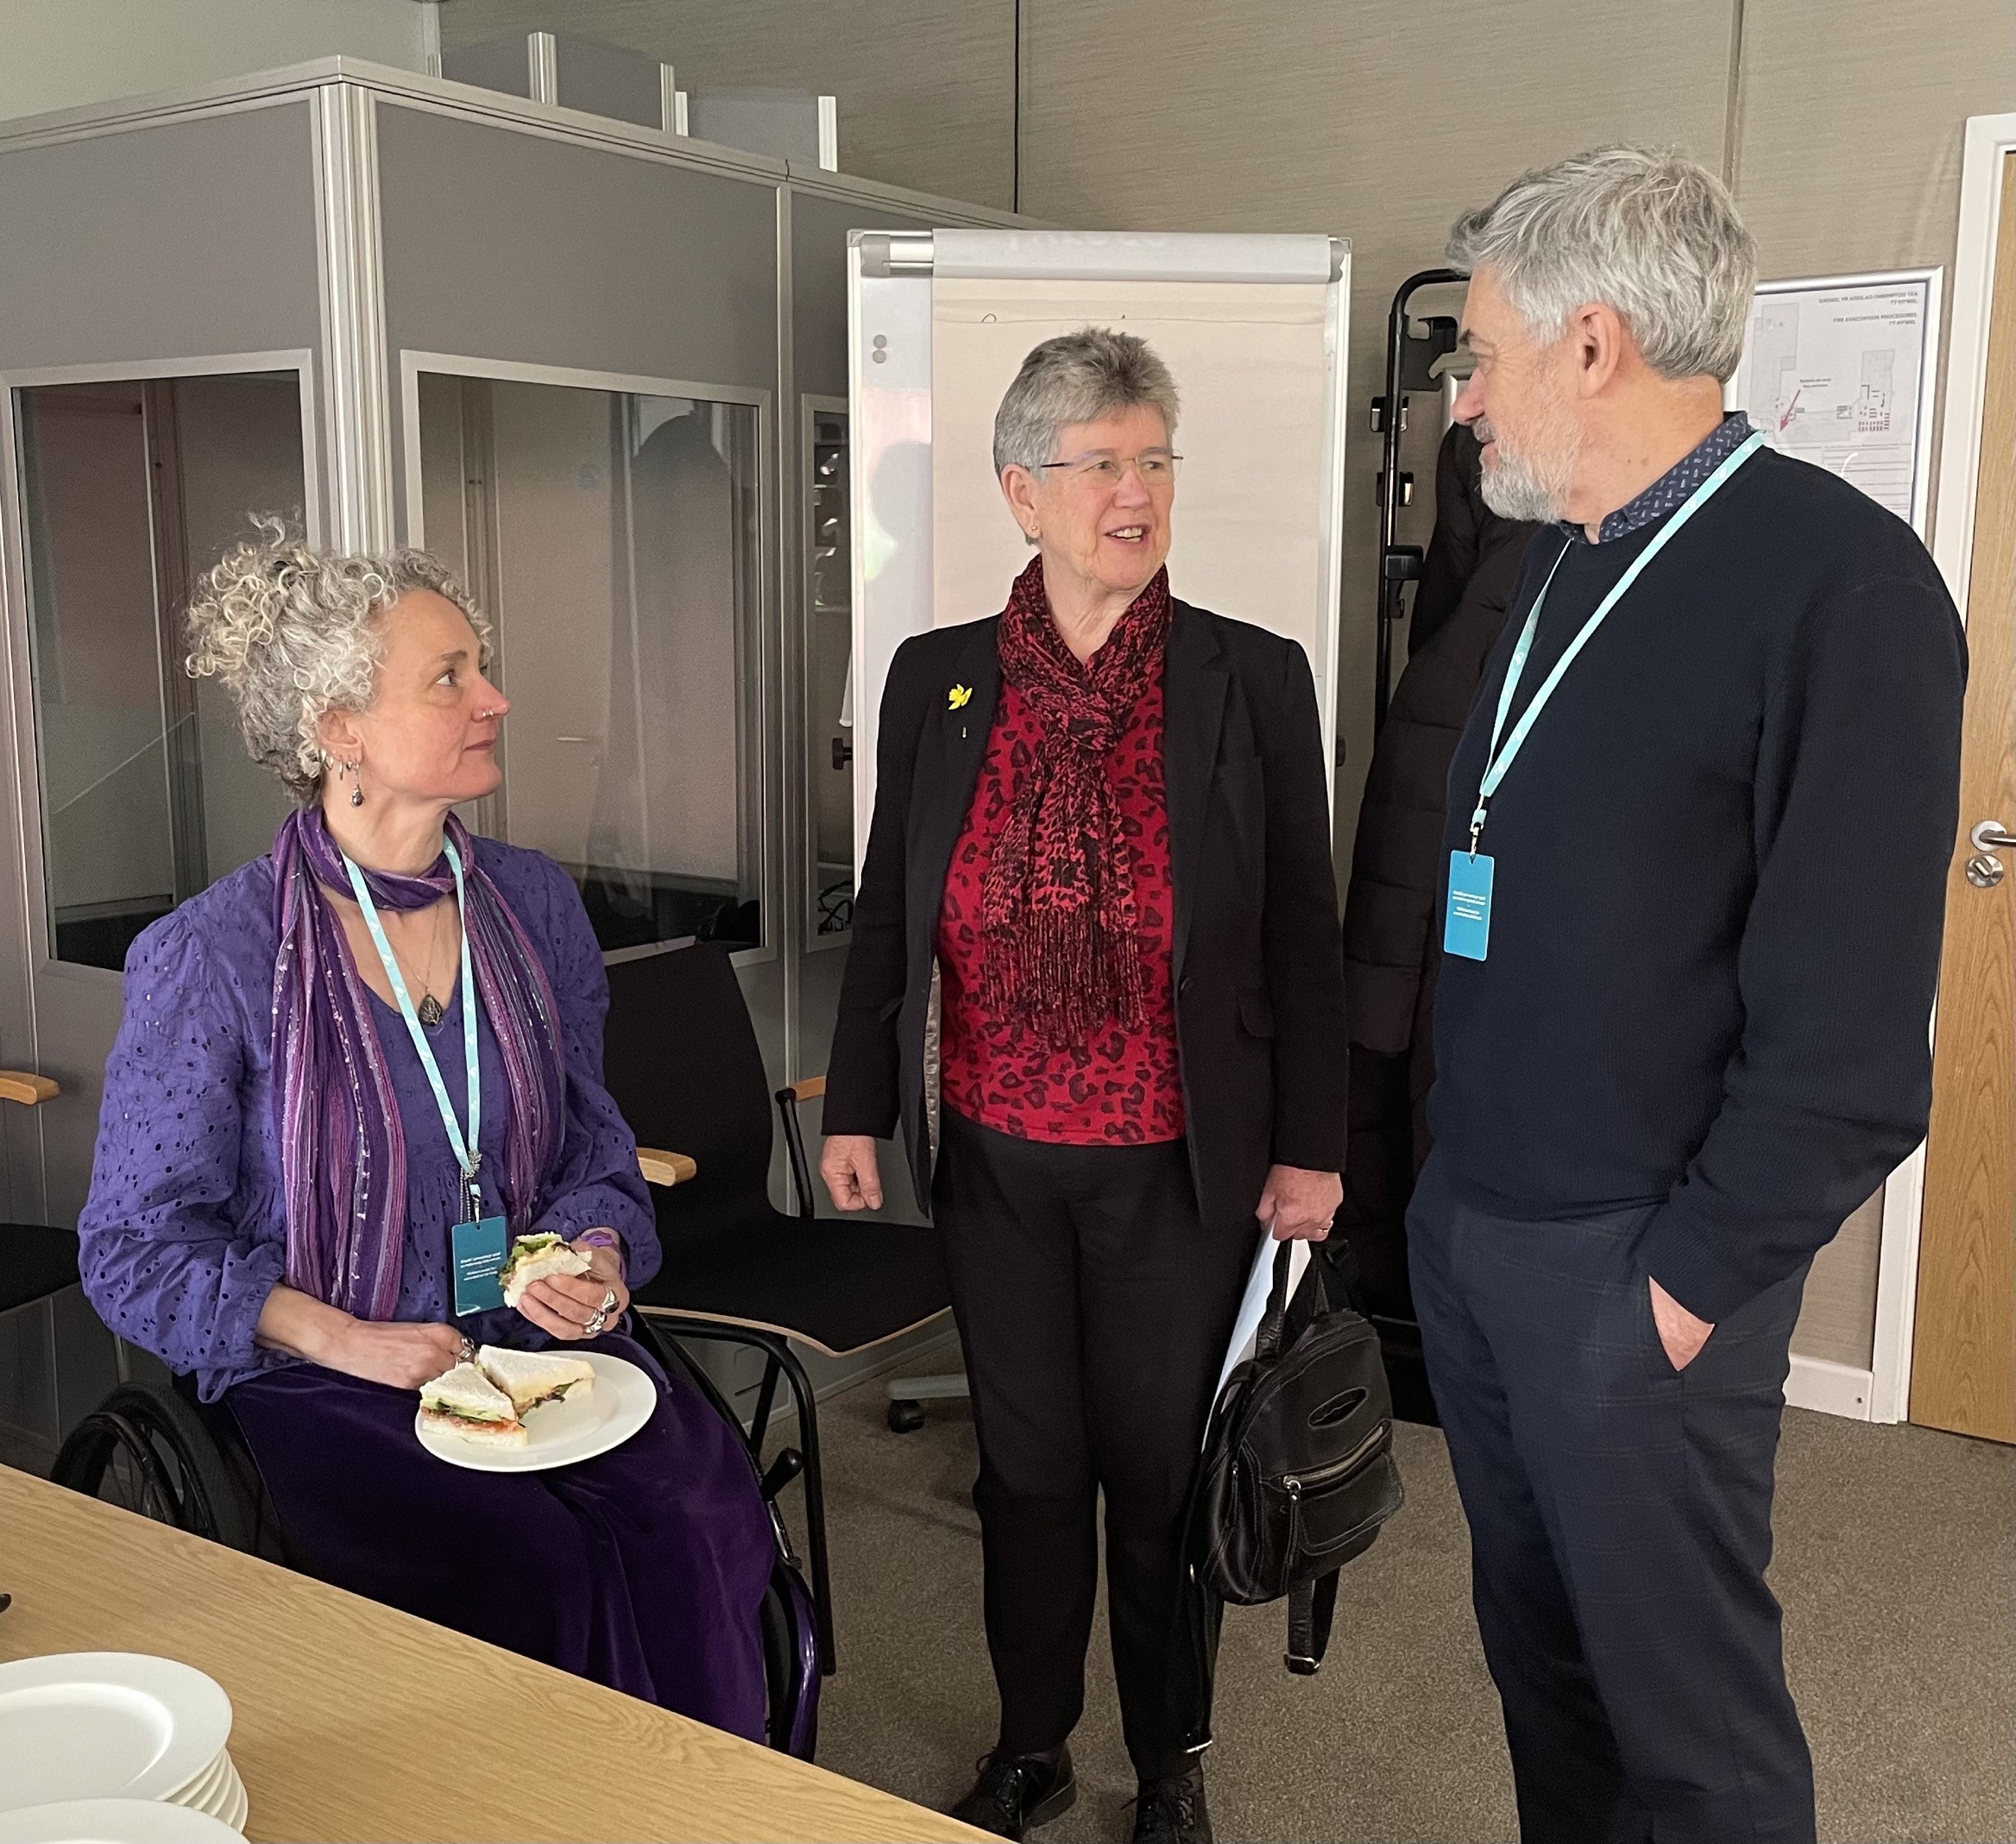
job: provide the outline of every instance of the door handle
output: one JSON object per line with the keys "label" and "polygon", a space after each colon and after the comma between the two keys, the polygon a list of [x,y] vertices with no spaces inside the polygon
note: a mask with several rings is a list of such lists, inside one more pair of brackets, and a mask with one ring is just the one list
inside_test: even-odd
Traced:
{"label": "door handle", "polygon": [[1963,869],[1968,881],[1975,889],[1990,889],[1998,885],[2004,877],[2004,867],[2000,859],[1994,855],[1997,852],[2016,848],[2016,835],[2013,835],[1996,821],[1983,821],[1974,827],[1969,837],[1975,851]]}

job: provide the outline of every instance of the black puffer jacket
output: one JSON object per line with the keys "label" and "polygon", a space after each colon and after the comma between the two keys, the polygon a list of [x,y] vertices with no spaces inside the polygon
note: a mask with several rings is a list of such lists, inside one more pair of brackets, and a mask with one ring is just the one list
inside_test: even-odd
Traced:
{"label": "black puffer jacket", "polygon": [[1361,806],[1343,923],[1349,1033],[1351,1137],[1339,1224],[1358,1262],[1359,1298],[1380,1321],[1390,1350],[1403,1346],[1414,1318],[1406,1276],[1404,1214],[1415,1176],[1430,1149],[1423,1107],[1433,1079],[1432,1004],[1440,948],[1434,934],[1447,771],[1536,526],[1498,518],[1482,501],[1480,446],[1465,425],[1449,429],[1437,457],[1435,526],[1410,616],[1408,658],[1375,747]]}

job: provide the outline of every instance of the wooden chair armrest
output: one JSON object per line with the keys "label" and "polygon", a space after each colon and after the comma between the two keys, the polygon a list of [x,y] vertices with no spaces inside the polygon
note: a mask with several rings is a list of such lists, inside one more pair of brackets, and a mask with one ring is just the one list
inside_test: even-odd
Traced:
{"label": "wooden chair armrest", "polygon": [[826,1092],[826,1077],[822,1075],[802,1079],[790,1085],[779,1093],[779,1100],[787,1096],[795,1102],[800,1103],[823,1097]]}
{"label": "wooden chair armrest", "polygon": [[648,1183],[668,1187],[694,1178],[697,1173],[697,1163],[691,1156],[640,1145],[636,1151],[640,1172]]}
{"label": "wooden chair armrest", "polygon": [[30,1106],[37,1105],[58,1096],[60,1092],[60,1085],[53,1079],[38,1074],[10,1070],[0,1070],[0,1098]]}

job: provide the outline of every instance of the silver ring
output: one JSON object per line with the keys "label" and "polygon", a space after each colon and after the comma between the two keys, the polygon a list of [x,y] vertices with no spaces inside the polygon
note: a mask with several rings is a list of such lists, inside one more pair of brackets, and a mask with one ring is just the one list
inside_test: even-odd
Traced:
{"label": "silver ring", "polygon": [[600,1305],[583,1327],[583,1337],[590,1338],[599,1336],[607,1325],[609,1315],[616,1305],[617,1296],[614,1289],[608,1288]]}

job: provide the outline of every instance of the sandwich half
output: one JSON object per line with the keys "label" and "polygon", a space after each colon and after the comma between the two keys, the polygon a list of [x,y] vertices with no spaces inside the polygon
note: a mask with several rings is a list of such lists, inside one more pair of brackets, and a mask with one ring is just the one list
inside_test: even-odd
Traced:
{"label": "sandwich half", "polygon": [[557,1233],[544,1232],[516,1238],[500,1276],[506,1306],[516,1308],[526,1287],[534,1281],[550,1274],[576,1274],[586,1271],[590,1264],[589,1255],[568,1245]]}
{"label": "sandwich half", "polygon": [[583,1395],[594,1388],[594,1366],[584,1361],[552,1353],[532,1352],[488,1345],[481,1349],[477,1361],[485,1376],[508,1397],[511,1407],[520,1418],[542,1403],[561,1399],[577,1390]]}
{"label": "sandwich half", "polygon": [[420,1392],[420,1418],[425,1425],[467,1439],[496,1446],[522,1447],[529,1439],[509,1396],[496,1387],[476,1364],[464,1361],[423,1386]]}

